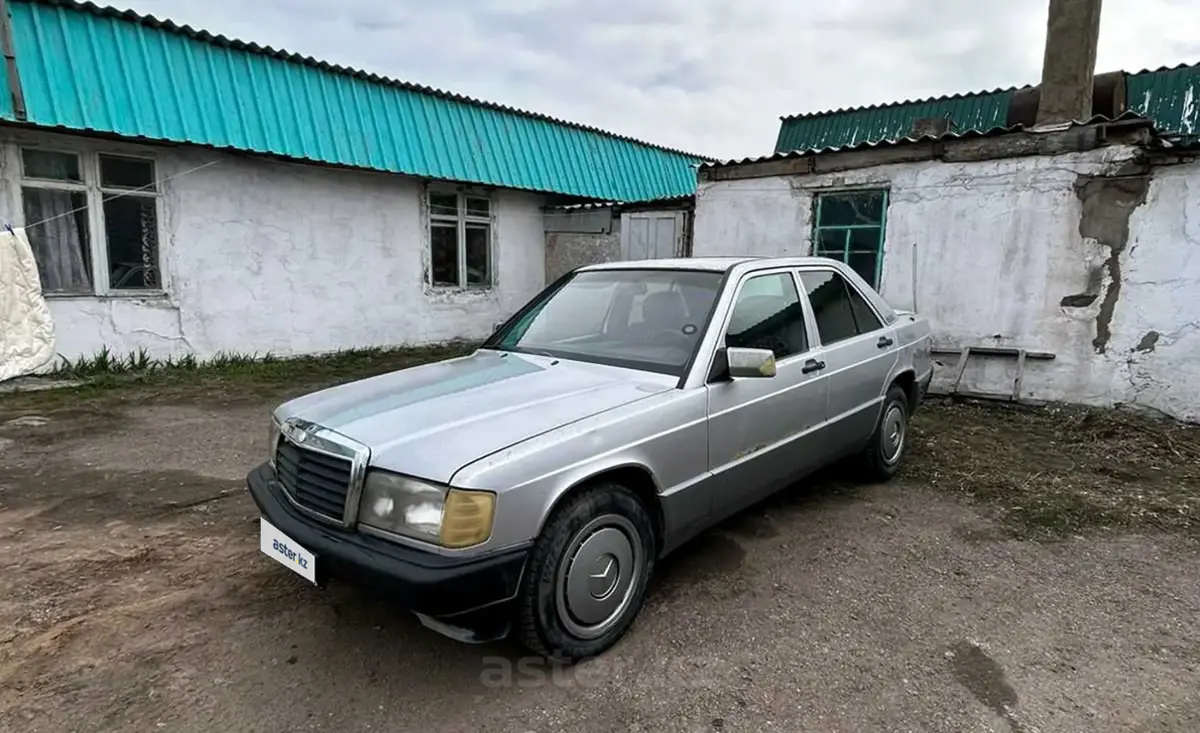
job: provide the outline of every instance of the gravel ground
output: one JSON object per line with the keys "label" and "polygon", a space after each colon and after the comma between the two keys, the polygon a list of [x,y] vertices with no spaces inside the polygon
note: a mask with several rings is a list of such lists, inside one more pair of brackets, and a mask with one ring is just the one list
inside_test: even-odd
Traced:
{"label": "gravel ground", "polygon": [[258,553],[256,512],[243,487],[244,473],[264,456],[268,410],[286,389],[260,373],[253,379],[208,379],[0,397],[0,730],[5,731],[611,731],[1200,731],[1200,430],[1096,411],[998,408],[934,402],[919,417],[909,466],[887,486],[852,486],[832,473],[785,492],[698,539],[663,564],[644,612],[626,639],[605,656],[571,668],[553,668],[508,643],[474,647],[444,639],[364,590],[338,585],[318,591]]}

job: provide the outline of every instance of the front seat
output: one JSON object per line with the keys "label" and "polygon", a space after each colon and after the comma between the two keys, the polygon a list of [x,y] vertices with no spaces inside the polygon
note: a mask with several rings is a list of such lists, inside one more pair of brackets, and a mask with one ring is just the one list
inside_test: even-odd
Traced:
{"label": "front seat", "polygon": [[644,298],[642,305],[642,323],[637,325],[634,334],[639,341],[647,341],[664,332],[682,333],[683,326],[687,323],[687,312],[685,302],[680,292],[672,290],[652,293]]}

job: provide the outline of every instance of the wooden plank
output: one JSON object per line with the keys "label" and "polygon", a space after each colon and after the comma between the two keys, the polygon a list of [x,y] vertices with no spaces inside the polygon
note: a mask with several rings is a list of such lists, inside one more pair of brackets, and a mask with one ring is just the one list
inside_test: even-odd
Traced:
{"label": "wooden plank", "polygon": [[1023,349],[1019,351],[1016,375],[1013,383],[1012,400],[1015,402],[1020,402],[1020,393],[1026,361],[1026,353]]}
{"label": "wooden plank", "polygon": [[[1014,347],[1002,347],[970,346],[972,353],[976,355],[1007,356],[1017,357],[1022,350]],[[1024,350],[1027,358],[1037,360],[1052,360],[1056,358],[1056,354],[1050,352],[1032,351]],[[961,354],[961,348],[933,348],[930,353],[937,354]]]}
{"label": "wooden plank", "polygon": [[962,348],[956,368],[956,374],[950,389],[950,394],[955,394],[958,390],[959,385],[963,376],[970,353],[972,348],[968,346]]}

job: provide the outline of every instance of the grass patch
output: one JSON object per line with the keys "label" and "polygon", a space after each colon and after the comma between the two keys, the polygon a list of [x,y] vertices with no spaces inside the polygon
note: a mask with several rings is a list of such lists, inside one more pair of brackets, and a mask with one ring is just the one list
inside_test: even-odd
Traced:
{"label": "grass patch", "polygon": [[475,343],[461,342],[424,347],[351,349],[318,356],[282,358],[270,353],[260,355],[223,352],[203,362],[191,354],[168,360],[151,359],[145,351],[117,356],[107,350],[73,361],[64,360],[49,378],[84,381],[81,386],[41,391],[0,394],[0,411],[71,406],[98,401],[173,397],[177,398],[230,399],[265,398],[291,395],[421,364],[470,354],[476,347]]}
{"label": "grass patch", "polygon": [[1021,537],[1053,539],[1096,531],[1165,530],[1200,535],[1200,427],[1116,410],[1058,406],[1040,408],[933,400],[917,415],[913,425],[914,445],[904,476],[993,505],[1010,528]]}
{"label": "grass patch", "polygon": [[[273,363],[281,361],[269,352],[263,355],[231,352],[218,352],[211,360],[201,361],[192,353],[163,359],[153,358],[147,350],[143,349],[123,355],[115,354],[106,347],[92,356],[79,356],[73,361],[60,356],[57,365],[47,376],[54,379],[75,380],[84,380],[107,376],[130,375],[143,375],[159,372],[191,372],[202,368],[210,370],[221,370],[248,366],[257,363]],[[364,349],[352,352],[364,356],[370,353],[380,353],[382,349]]]}

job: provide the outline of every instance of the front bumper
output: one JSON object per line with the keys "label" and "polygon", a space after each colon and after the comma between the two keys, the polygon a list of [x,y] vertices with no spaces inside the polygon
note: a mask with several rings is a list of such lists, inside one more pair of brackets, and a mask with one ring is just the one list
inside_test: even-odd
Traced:
{"label": "front bumper", "polygon": [[[444,625],[472,629],[484,624],[493,626],[501,621],[507,622],[505,603],[515,597],[529,549],[516,549],[481,558],[464,559],[444,556],[397,544],[346,529],[323,524],[299,512],[284,496],[271,467],[264,463],[247,476],[248,489],[264,518],[316,556],[318,582],[334,577],[387,594],[421,616],[436,619]],[[487,636],[503,635],[493,629]]]}

